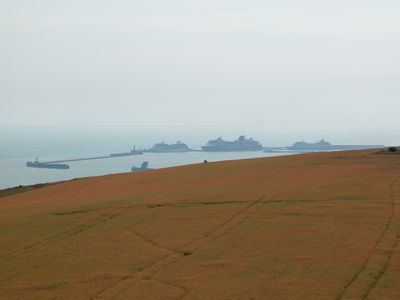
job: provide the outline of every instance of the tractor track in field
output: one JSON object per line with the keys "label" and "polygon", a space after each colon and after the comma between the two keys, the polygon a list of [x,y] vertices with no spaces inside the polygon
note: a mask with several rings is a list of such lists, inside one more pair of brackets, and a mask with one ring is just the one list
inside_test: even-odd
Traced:
{"label": "tractor track in field", "polygon": [[[93,219],[82,225],[71,229],[61,234],[53,236],[48,238],[31,244],[19,249],[0,255],[0,259],[4,261],[9,261],[13,259],[21,257],[30,253],[37,250],[42,249],[49,245],[73,236],[95,227],[104,223],[122,214],[128,210],[135,205],[130,206],[116,208],[105,214],[100,217]],[[184,251],[180,251],[175,249],[164,247],[158,245],[146,237],[142,234],[134,230],[135,235],[144,240],[152,244],[156,247],[161,248],[174,252],[184,254]],[[210,203],[190,203],[196,205],[210,205]],[[211,203],[217,205],[221,204],[234,203],[232,202],[223,202],[219,203]],[[63,215],[67,215],[81,212],[80,211],[74,212],[62,214]],[[158,205],[154,207],[164,206],[162,205]]]}
{"label": "tractor track in field", "polygon": [[[263,236],[266,231],[253,232],[269,216],[277,216],[277,226],[286,222],[285,216],[289,216],[289,229],[311,224],[317,226],[319,221],[310,224],[308,216],[324,218],[318,233],[325,234],[340,229],[331,239],[338,238],[330,248],[330,237],[325,235],[327,245],[319,259],[327,259],[339,264],[348,260],[349,264],[334,274],[336,266],[326,276],[345,274],[333,279],[334,289],[328,291],[331,297],[338,300],[353,299],[377,299],[395,272],[395,264],[400,246],[400,179],[393,165],[363,165],[369,162],[366,156],[343,155],[339,154],[326,163],[324,159],[317,157],[298,164],[296,155],[282,163],[272,162],[265,165],[260,173],[243,173],[231,178],[228,170],[226,180],[221,180],[222,191],[213,189],[197,194],[190,184],[190,194],[183,189],[171,194],[144,198],[140,204],[118,201],[111,205],[101,205],[100,209],[86,211],[75,210],[53,214],[58,216],[91,212],[82,216],[47,218],[32,227],[25,221],[15,230],[25,231],[26,242],[7,245],[7,250],[0,254],[6,270],[10,269],[9,284],[1,273],[0,284],[10,290],[10,295],[39,292],[53,295],[49,287],[59,288],[69,285],[68,289],[78,294],[80,289],[84,289],[90,299],[130,299],[145,295],[174,300],[180,300],[198,296],[198,292],[212,293],[210,288],[225,288],[219,283],[220,278],[234,284],[226,274],[237,267],[233,264],[240,260],[240,272],[244,267],[258,263],[259,256],[242,264],[241,260],[252,247],[286,246],[282,241],[289,230]],[[122,238],[112,236],[112,243],[100,243],[104,251],[117,249],[125,254],[120,259],[112,252],[110,256],[112,264],[105,260],[88,261],[79,277],[84,279],[80,281],[73,275],[58,273],[65,281],[46,284],[33,282],[31,288],[21,289],[35,276],[28,274],[45,255],[59,249],[68,254],[62,247],[71,245],[78,251],[82,246],[73,244],[78,241],[96,242],[95,238],[106,239],[106,233],[120,231]],[[271,285],[271,292],[278,291],[284,293],[289,289],[299,296],[296,285],[282,286],[287,283],[283,277],[279,287],[275,287],[276,277]],[[308,239],[313,233],[304,226],[304,233],[292,241],[304,241],[304,245],[308,247],[316,245],[315,241],[309,244]],[[208,259],[221,256],[221,276],[216,279],[205,272],[218,272],[218,264],[208,264]],[[323,290],[317,291],[311,281],[305,291],[317,295],[327,296]],[[296,219],[297,207],[313,209],[310,213]],[[337,201],[331,205],[302,205],[302,202]],[[280,256],[279,252],[264,253],[260,247],[260,258]],[[247,288],[238,288],[246,298],[250,295]],[[253,274],[262,285],[264,280],[257,271]],[[314,269],[304,269],[309,272],[301,280],[308,280]],[[101,270],[90,269],[93,262],[99,264]],[[53,280],[51,276],[44,277],[38,272],[42,281]],[[55,222],[52,229],[45,223],[48,219]],[[4,241],[14,241],[17,237],[10,239],[5,235]],[[381,168],[386,173],[377,173],[375,168]],[[292,207],[285,202],[300,202]],[[205,185],[195,185],[196,189],[209,187]],[[281,172],[273,172],[277,168],[287,168]],[[12,234],[12,226],[3,232]],[[54,272],[59,262],[55,259]],[[337,163],[330,163],[335,158],[339,159]],[[189,213],[183,210],[190,206]],[[54,296],[63,293],[61,289]],[[133,207],[138,206],[137,214]],[[287,256],[293,252],[282,253]],[[152,224],[159,219],[160,223]]]}
{"label": "tractor track in field", "polygon": [[150,279],[152,280],[162,284],[173,287],[180,289],[182,292],[180,296],[175,299],[176,300],[180,300],[184,298],[189,292],[188,288],[187,288],[184,286],[173,284],[168,282],[153,278]]}
{"label": "tractor track in field", "polygon": [[370,293],[375,287],[379,281],[386,272],[388,267],[389,267],[392,256],[399,243],[400,239],[400,233],[396,238],[392,248],[387,256],[387,258],[382,269],[379,273],[377,277],[375,278],[373,283],[367,287],[367,289],[364,294],[363,297],[363,299],[367,299],[368,298]]}
{"label": "tractor track in field", "polygon": [[116,208],[105,214],[100,217],[93,219],[82,225],[71,229],[59,235],[54,236],[32,244],[24,247],[20,249],[5,254],[0,257],[3,261],[9,261],[13,259],[21,257],[30,253],[37,250],[44,248],[49,245],[76,235],[85,231],[91,229],[104,223],[114,218],[119,216],[131,208],[128,206],[126,207],[120,207]]}
{"label": "tractor track in field", "polygon": [[[389,253],[388,254],[382,269],[381,270],[378,275],[374,280],[372,284],[368,286],[363,296],[363,299],[367,299],[370,293],[375,287],[379,281],[386,272],[391,260],[393,254],[399,243],[400,237],[400,233],[398,233],[392,246]],[[392,225],[396,212],[396,207],[399,203],[400,205],[400,184],[398,183],[397,182],[398,187],[396,187],[396,181],[399,179],[397,178],[392,182],[391,189],[392,214],[390,221]]]}
{"label": "tractor track in field", "polygon": [[145,242],[150,244],[154,247],[161,249],[167,250],[171,252],[182,254],[184,255],[185,253],[186,252],[175,249],[162,246],[157,243],[136,230],[133,230],[134,234],[139,237],[139,238]]}
{"label": "tractor track in field", "polygon": [[[154,278],[150,278],[146,280],[150,280],[161,284],[167,286],[178,289],[182,291],[181,295],[180,295],[176,298],[173,300],[180,300],[184,298],[189,292],[189,290],[184,286],[179,285],[171,283]],[[125,292],[129,287],[129,286],[122,289],[120,290],[109,299],[117,299],[117,297]]]}
{"label": "tractor track in field", "polygon": [[[400,184],[396,182],[398,181],[400,177],[395,177],[390,186],[390,194],[391,212],[387,222],[383,230],[375,242],[372,250],[360,268],[353,276],[350,281],[346,284],[341,292],[335,299],[338,300],[344,299],[350,292],[351,287],[355,284],[363,273],[368,269],[368,265],[375,255],[379,255],[378,250],[379,252],[380,245],[384,239],[394,222],[396,211],[400,203]],[[392,246],[389,252],[386,257],[382,267],[378,274],[373,280],[370,284],[368,284],[362,296],[362,299],[367,299],[369,295],[372,290],[376,285],[380,279],[385,273],[388,267],[393,253],[399,242],[400,234],[398,233],[395,238]],[[397,184],[399,187],[396,187]]]}
{"label": "tractor track in field", "polygon": [[[126,277],[111,285],[103,289],[91,297],[90,300],[99,299],[113,299],[128,290],[130,281],[139,279],[145,275],[149,278],[160,282],[159,280],[154,278],[153,274],[165,269],[170,266],[176,263],[214,241],[235,229],[268,204],[277,201],[273,196],[277,194],[277,190],[270,193],[271,197],[270,200],[264,201],[266,195],[260,197],[253,201],[243,209],[234,214],[233,215],[210,231],[205,233],[202,237],[198,238],[183,246],[186,250],[176,250],[168,249],[176,252],[167,255],[141,268],[130,276]],[[168,284],[168,285],[177,287],[186,291],[177,300],[181,299],[190,292],[186,287],[173,284]],[[158,244],[143,235],[142,238],[154,246],[163,249],[167,249],[163,247],[159,247]],[[247,212],[256,205],[260,205],[254,210],[246,215]],[[300,159],[297,157],[293,157],[294,162]],[[125,285],[119,288],[117,286],[122,284]],[[320,173],[326,173],[325,169]],[[157,270],[150,270],[154,267]],[[218,230],[223,232],[218,234]],[[113,289],[117,289],[116,291],[110,291]],[[233,222],[232,226],[228,225]],[[293,163],[291,160],[289,164]]]}
{"label": "tractor track in field", "polygon": [[[161,281],[153,276],[152,275],[178,262],[187,256],[192,254],[206,245],[228,233],[242,224],[246,220],[259,211],[263,207],[272,201],[262,201],[266,197],[264,196],[253,201],[243,209],[234,214],[222,223],[209,232],[207,232],[201,237],[192,241],[188,244],[184,246],[187,250],[177,250],[167,249],[174,252],[175,253],[168,254],[161,258],[141,268],[130,276],[119,281],[106,288],[94,295],[91,299],[113,299],[125,292],[129,287],[130,280],[136,280],[141,277],[146,276],[153,280],[161,282],[165,284],[179,288],[186,292],[177,299],[182,299],[188,292],[187,287]],[[160,246],[146,237],[142,236],[143,239],[154,246],[165,250],[166,248]],[[117,290],[108,294],[109,290],[117,288]],[[248,212],[257,205],[260,205],[255,210]],[[116,287],[121,284],[124,285],[119,288]]]}

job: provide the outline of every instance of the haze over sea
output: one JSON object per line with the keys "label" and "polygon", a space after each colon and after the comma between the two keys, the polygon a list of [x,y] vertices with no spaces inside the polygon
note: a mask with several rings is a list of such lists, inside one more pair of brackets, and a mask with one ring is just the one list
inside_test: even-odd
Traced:
{"label": "haze over sea", "polygon": [[69,179],[79,177],[129,171],[133,164],[138,165],[144,160],[149,161],[150,167],[158,168],[198,162],[270,155],[262,152],[238,153],[217,153],[155,154],[70,163],[71,170],[32,169],[25,167],[26,161],[38,158],[42,161],[129,151],[134,146],[148,148],[159,142],[171,143],[180,140],[195,149],[220,136],[230,141],[241,135],[254,138],[266,146],[286,146],[302,140],[314,142],[322,138],[334,144],[374,144],[399,145],[398,112],[400,108],[398,81],[400,77],[400,1],[390,0],[319,1],[315,0],[250,1],[190,1],[176,0],[164,1],[106,0],[34,1],[18,0],[0,2],[0,109],[0,187],[5,187]]}
{"label": "haze over sea", "polygon": [[264,153],[260,151],[208,153],[204,152],[174,153],[146,153],[139,155],[106,159],[73,162],[69,162],[70,169],[62,170],[26,168],[26,161],[33,161],[37,157],[42,161],[86,157],[129,151],[134,145],[138,148],[146,149],[160,142],[173,143],[179,140],[185,143],[192,149],[198,149],[209,140],[221,136],[225,139],[232,140],[243,134],[259,141],[265,146],[285,146],[290,145],[299,140],[315,141],[324,137],[333,143],[386,144],[391,142],[385,139],[373,140],[367,136],[354,138],[343,136],[312,134],[305,136],[298,134],[274,134],[273,130],[261,127],[242,130],[236,128],[230,129],[210,127],[193,128],[178,126],[171,126],[167,127],[159,126],[80,126],[37,126],[33,127],[21,126],[2,126],[0,130],[0,188],[6,188],[21,185],[60,181],[83,177],[125,172],[129,172],[132,165],[139,166],[144,161],[148,161],[151,168],[161,168],[210,161],[216,161],[281,155],[274,153]]}

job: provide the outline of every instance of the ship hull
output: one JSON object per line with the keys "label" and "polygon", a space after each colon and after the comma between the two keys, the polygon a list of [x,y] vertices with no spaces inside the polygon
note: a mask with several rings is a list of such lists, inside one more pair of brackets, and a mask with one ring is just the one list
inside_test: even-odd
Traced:
{"label": "ship hull", "polygon": [[155,153],[181,153],[188,152],[191,150],[181,149],[183,150],[177,149],[172,149],[168,150],[170,149],[160,150],[153,150],[151,149],[146,152]]}
{"label": "ship hull", "polygon": [[209,152],[231,152],[254,151],[263,151],[263,146],[258,142],[251,138],[246,140],[245,136],[240,136],[237,140],[233,141],[225,141],[220,137],[215,140],[210,140],[206,145],[201,147],[202,151]]}
{"label": "ship hull", "polygon": [[54,169],[68,169],[70,168],[69,165],[63,164],[49,164],[43,163],[27,162],[26,166],[28,167],[37,168]]}
{"label": "ship hull", "polygon": [[303,151],[325,151],[346,150],[355,150],[370,149],[374,149],[383,148],[386,146],[382,145],[333,145],[330,147],[319,147],[315,146],[305,147],[299,147],[291,146],[286,148],[290,150]]}
{"label": "ship hull", "polygon": [[109,155],[112,157],[118,157],[127,156],[138,155],[142,155],[143,153],[143,151],[137,151],[133,152],[129,152],[121,153],[115,153]]}
{"label": "ship hull", "polygon": [[156,144],[146,152],[159,153],[179,153],[188,152],[190,151],[189,147],[186,144],[182,143],[172,144],[158,143],[160,144]]}
{"label": "ship hull", "polygon": [[152,168],[144,168],[136,167],[132,167],[131,170],[133,172],[137,172],[149,170],[152,170]]}
{"label": "ship hull", "polygon": [[207,152],[232,152],[251,151],[261,151],[262,149],[262,147],[231,147],[227,148],[219,147],[208,146],[204,146],[200,148],[202,148],[202,151]]}

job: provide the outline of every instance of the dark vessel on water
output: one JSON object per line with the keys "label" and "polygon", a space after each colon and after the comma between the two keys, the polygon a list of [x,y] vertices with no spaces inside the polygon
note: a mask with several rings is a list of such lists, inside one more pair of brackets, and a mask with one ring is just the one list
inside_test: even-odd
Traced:
{"label": "dark vessel on water", "polygon": [[144,161],[141,166],[142,167],[134,167],[134,165],[131,169],[132,172],[136,172],[148,170],[153,170],[150,168],[148,168],[148,162],[146,161]]}
{"label": "dark vessel on water", "polygon": [[110,154],[111,157],[130,156],[133,155],[142,155],[143,153],[143,151],[141,150],[136,150],[135,147],[129,152],[117,153]]}
{"label": "dark vessel on water", "polygon": [[237,140],[233,141],[225,141],[220,137],[214,140],[210,140],[206,145],[201,147],[203,151],[210,152],[214,152],[237,151],[260,151],[264,148],[259,142],[251,138],[247,139],[243,136],[240,136]]}
{"label": "dark vessel on water", "polygon": [[148,152],[161,153],[165,153],[184,152],[188,152],[190,151],[189,147],[185,144],[180,142],[181,141],[178,141],[174,144],[167,144],[163,142],[161,143],[156,144],[151,148],[148,150],[146,151]]}
{"label": "dark vessel on water", "polygon": [[34,162],[30,161],[29,160],[26,164],[27,167],[37,168],[56,169],[68,169],[70,168],[69,165],[65,164],[53,163],[43,163],[39,162],[37,158],[36,159]]}

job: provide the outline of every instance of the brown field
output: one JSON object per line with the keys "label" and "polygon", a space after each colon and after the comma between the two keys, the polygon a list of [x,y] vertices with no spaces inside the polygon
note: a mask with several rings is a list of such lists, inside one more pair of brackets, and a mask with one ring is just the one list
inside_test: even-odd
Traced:
{"label": "brown field", "polygon": [[292,156],[212,163],[82,179],[50,185],[0,198],[0,299],[306,299],[400,299],[400,155],[377,155],[368,150],[296,155]]}

